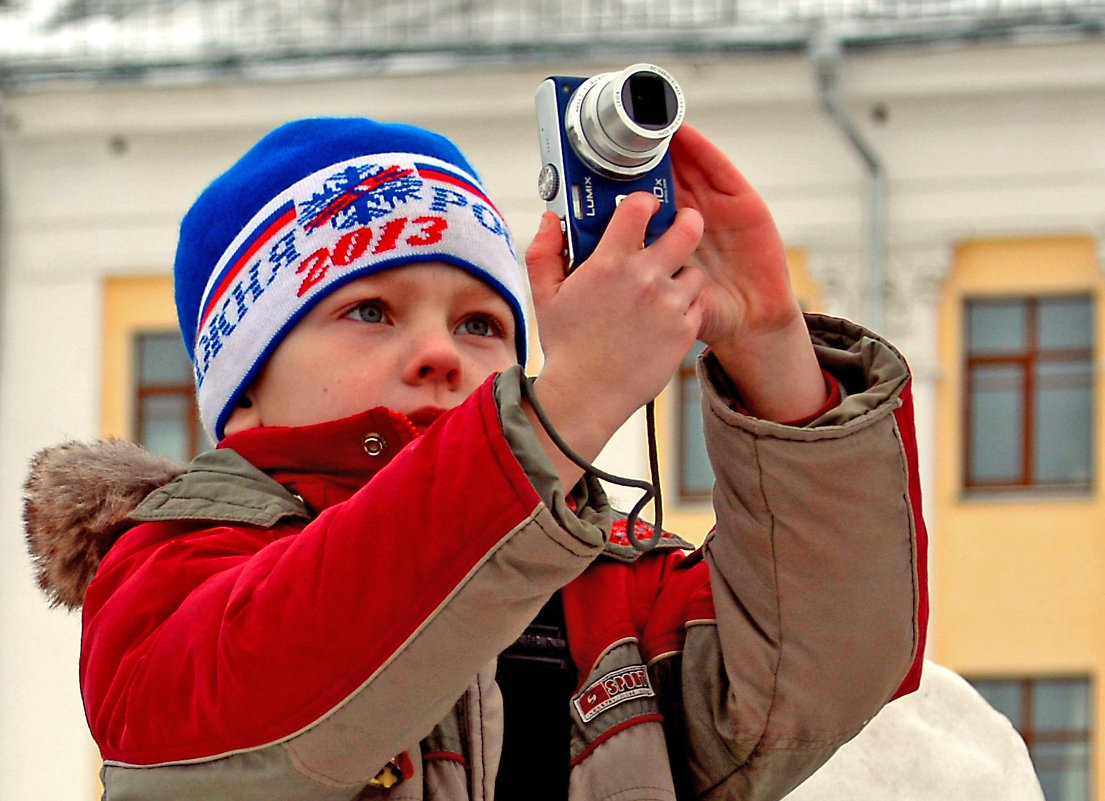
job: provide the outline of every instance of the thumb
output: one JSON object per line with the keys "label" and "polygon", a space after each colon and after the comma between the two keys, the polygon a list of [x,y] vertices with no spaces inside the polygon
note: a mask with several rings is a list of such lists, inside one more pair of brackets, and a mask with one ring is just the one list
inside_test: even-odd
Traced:
{"label": "thumb", "polygon": [[565,279],[565,263],[563,255],[564,243],[559,217],[553,211],[546,211],[542,216],[539,228],[525,254],[525,260],[529,275],[532,293],[536,302],[555,294],[557,286]]}

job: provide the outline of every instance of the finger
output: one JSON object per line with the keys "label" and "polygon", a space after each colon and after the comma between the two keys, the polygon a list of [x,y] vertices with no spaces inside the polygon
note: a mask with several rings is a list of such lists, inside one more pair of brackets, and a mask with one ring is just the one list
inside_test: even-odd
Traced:
{"label": "finger", "polygon": [[629,193],[615,209],[599,242],[592,256],[617,259],[631,253],[639,251],[644,247],[644,237],[648,223],[660,206],[659,200],[649,192],[642,192]]}
{"label": "finger", "polygon": [[701,293],[706,283],[706,276],[700,269],[690,266],[685,266],[678,271],[672,278],[672,279],[688,299],[697,299]]}
{"label": "finger", "polygon": [[656,257],[659,263],[671,265],[673,275],[690,261],[702,238],[704,227],[703,217],[696,209],[684,208],[678,211],[670,227],[646,248],[650,255]]}
{"label": "finger", "polygon": [[687,191],[696,186],[704,186],[728,194],[740,194],[750,190],[750,185],[725,153],[694,127],[684,124],[674,134],[670,147],[671,158],[678,187]]}
{"label": "finger", "polygon": [[525,254],[525,260],[535,301],[555,293],[557,287],[565,278],[565,265],[563,255],[563,236],[558,216],[553,211],[546,211],[542,216],[539,228]]}
{"label": "finger", "polygon": [[705,275],[694,267],[684,267],[670,279],[672,295],[684,319],[684,323],[688,326],[688,331],[696,334],[701,330],[702,302],[702,296],[706,283]]}
{"label": "finger", "polygon": [[747,231],[758,228],[768,228],[774,225],[770,211],[762,197],[733,164],[726,155],[697,130],[685,125],[677,131],[670,150],[676,179],[678,204],[683,207],[694,208],[703,214],[712,230],[720,226],[726,229]]}

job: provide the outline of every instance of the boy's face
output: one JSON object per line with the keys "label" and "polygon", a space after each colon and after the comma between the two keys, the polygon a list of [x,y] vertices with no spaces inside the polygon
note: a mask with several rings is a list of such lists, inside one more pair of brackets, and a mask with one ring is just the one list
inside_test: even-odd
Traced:
{"label": "boy's face", "polygon": [[322,299],[283,339],[246,395],[253,406],[236,409],[226,427],[227,433],[259,426],[299,426],[340,419],[380,405],[406,414],[421,431],[441,413],[460,404],[490,375],[516,363],[514,317],[508,303],[485,283],[458,268],[437,262],[398,267],[355,280]]}

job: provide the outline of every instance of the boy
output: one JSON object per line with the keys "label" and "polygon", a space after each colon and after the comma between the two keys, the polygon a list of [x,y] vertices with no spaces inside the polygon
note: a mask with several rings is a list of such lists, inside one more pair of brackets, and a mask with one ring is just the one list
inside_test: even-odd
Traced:
{"label": "boy", "polygon": [[[545,359],[532,390],[567,445],[589,460],[635,409],[659,393],[697,338],[711,347],[702,364],[707,436],[717,477],[717,528],[702,551],[688,555],[673,536],[639,559],[614,525],[600,487],[555,446],[524,394],[525,289],[505,226],[462,155],[446,139],[416,128],[350,118],[293,122],[272,132],[202,194],[183,221],[175,271],[181,327],[194,359],[201,418],[219,446],[182,472],[74,445],[39,459],[29,485],[28,530],[55,599],[85,607],[80,679],[90,726],[104,757],[106,799],[568,798],[576,799],[779,798],[804,779],[893,696],[915,686],[924,630],[923,558],[904,363],[890,347],[845,321],[810,318],[817,349],[788,285],[782,244],[764,204],[716,147],[685,125],[671,145],[682,208],[670,230],[646,248],[641,243],[656,201],[641,193],[624,200],[592,258],[565,277],[558,221],[547,213],[526,255]],[[42,518],[74,474],[94,485],[105,460],[129,492],[76,544],[71,521]],[[534,619],[543,627],[552,674],[514,659]]]}

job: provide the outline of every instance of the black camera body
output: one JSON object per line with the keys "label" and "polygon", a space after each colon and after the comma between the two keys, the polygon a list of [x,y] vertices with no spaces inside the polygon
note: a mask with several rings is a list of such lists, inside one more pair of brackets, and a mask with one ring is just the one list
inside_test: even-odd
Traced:
{"label": "black camera body", "polygon": [[667,149],[672,136],[684,120],[685,106],[681,89],[669,73],[652,64],[635,64],[619,72],[602,73],[589,78],[554,76],[543,81],[536,94],[537,117],[543,166],[538,181],[540,196],[560,218],[566,235],[566,253],[569,269],[580,265],[594,250],[617,204],[635,190],[651,192],[662,204],[648,226],[645,242],[650,243],[668,228],[675,216],[674,179]]}

